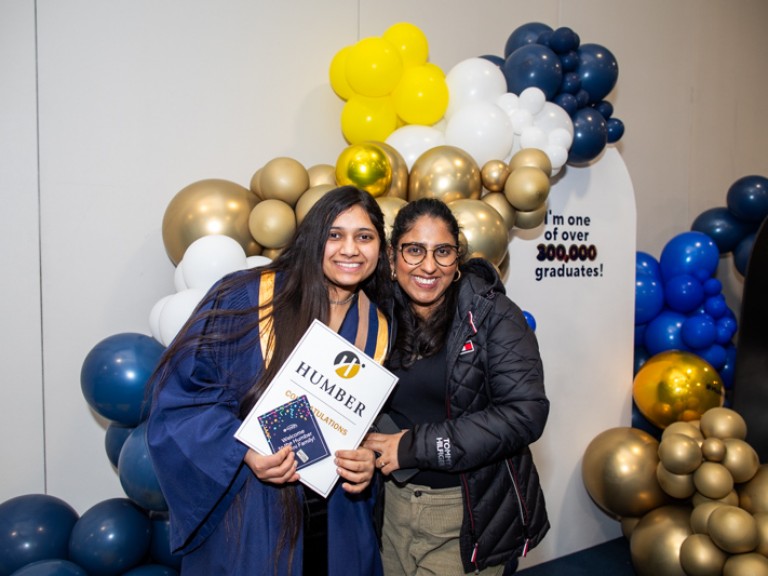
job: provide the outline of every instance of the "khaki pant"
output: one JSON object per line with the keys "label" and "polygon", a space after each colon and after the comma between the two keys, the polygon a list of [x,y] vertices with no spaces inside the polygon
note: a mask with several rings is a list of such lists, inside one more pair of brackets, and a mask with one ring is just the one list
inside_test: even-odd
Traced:
{"label": "khaki pant", "polygon": [[[382,541],[383,546],[382,555],[385,576],[464,576],[459,547],[459,538],[463,515],[462,493],[460,487],[437,489],[411,484],[400,488],[392,482],[386,482],[385,508]],[[476,573],[485,576],[501,576],[504,566],[493,566]]]}

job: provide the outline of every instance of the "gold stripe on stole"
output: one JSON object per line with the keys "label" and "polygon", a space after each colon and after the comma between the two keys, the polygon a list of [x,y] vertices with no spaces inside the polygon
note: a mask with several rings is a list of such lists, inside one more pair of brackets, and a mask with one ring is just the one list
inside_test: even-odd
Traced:
{"label": "gold stripe on stole", "polygon": [[275,279],[275,273],[272,271],[265,271],[260,275],[259,296],[259,334],[261,350],[265,367],[269,364],[273,352],[274,342],[271,340],[273,319],[272,314],[272,302],[274,293]]}
{"label": "gold stripe on stole", "polygon": [[377,308],[378,327],[377,334],[376,347],[373,356],[374,360],[381,364],[385,361],[389,347],[389,331],[388,320],[381,310]]}

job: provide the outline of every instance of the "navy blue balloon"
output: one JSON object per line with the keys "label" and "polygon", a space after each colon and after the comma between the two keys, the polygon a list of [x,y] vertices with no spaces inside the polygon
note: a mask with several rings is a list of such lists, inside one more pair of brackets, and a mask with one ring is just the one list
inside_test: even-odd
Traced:
{"label": "navy blue balloon", "polygon": [[146,435],[147,422],[142,422],[130,433],[121,450],[118,462],[118,474],[120,482],[127,496],[143,509],[153,511],[166,511],[168,507],[160,487],[157,477],[149,452]]}
{"label": "navy blue balloon", "polygon": [[560,54],[561,64],[564,72],[569,72],[574,71],[578,68],[579,62],[579,56],[578,51],[573,50],[564,54]]}
{"label": "navy blue balloon", "polygon": [[495,64],[501,68],[504,64],[505,59],[501,57],[496,55],[483,55],[479,57],[487,60]]}
{"label": "navy blue balloon", "polygon": [[167,514],[153,513],[150,516],[152,524],[152,531],[150,547],[150,556],[154,562],[177,569],[181,568],[181,555],[172,553],[170,542],[170,522]]}
{"label": "navy blue balloon", "polygon": [[506,42],[504,52],[505,59],[513,52],[517,49],[525,45],[536,43],[540,35],[544,32],[552,32],[553,30],[550,26],[539,22],[532,22],[521,25],[511,33]]}
{"label": "navy blue balloon", "polygon": [[59,559],[53,560],[44,560],[31,563],[14,572],[11,576],[88,576],[86,571],[74,563],[67,560]]}
{"label": "navy blue balloon", "polygon": [[648,324],[635,324],[634,329],[634,341],[636,346],[644,346],[645,332]]}
{"label": "navy blue balloon", "polygon": [[641,412],[633,400],[632,407],[632,417],[631,421],[632,427],[646,432],[656,439],[660,441],[663,430],[659,428],[649,421]]}
{"label": "navy blue balloon", "polygon": [[149,549],[151,534],[151,522],[146,513],[130,500],[125,498],[113,498],[98,503],[83,513],[73,528],[69,543],[69,559],[82,567],[90,574],[102,576],[117,576],[138,565],[143,561]]}
{"label": "navy blue balloon", "polygon": [[576,70],[582,78],[582,86],[589,94],[590,103],[598,102],[602,100],[609,94],[616,84],[618,76],[618,64],[613,54],[606,48],[597,44],[583,44],[578,48],[579,58],[579,64]]}
{"label": "navy blue balloon", "polygon": [[664,310],[651,321],[647,325],[645,333],[644,345],[648,352],[653,356],[661,352],[669,350],[688,350],[682,339],[682,326],[686,319],[685,315],[680,313],[668,310]]}
{"label": "navy blue balloon", "polygon": [[559,57],[548,47],[537,44],[528,44],[517,49],[506,57],[504,65],[502,69],[506,79],[508,91],[519,95],[527,88],[534,87],[541,89],[544,93],[547,100],[552,100],[559,90],[562,80],[562,67]]}
{"label": "navy blue balloon", "polygon": [[600,113],[591,108],[581,108],[572,115],[574,130],[574,136],[567,163],[574,164],[583,164],[595,159],[603,150],[607,143],[607,128],[605,120]]}
{"label": "navy blue balloon", "polygon": [[702,283],[694,276],[687,274],[680,274],[671,278],[664,283],[664,291],[665,301],[668,307],[675,311],[685,313],[691,312],[700,306],[706,300]]}
{"label": "navy blue balloon", "polygon": [[625,128],[624,123],[619,119],[615,117],[606,120],[607,138],[607,142],[611,144],[618,142],[624,134]]}
{"label": "navy blue balloon", "polygon": [[717,334],[717,330],[715,322],[709,315],[703,314],[697,314],[689,317],[683,322],[681,336],[686,345],[692,349],[707,348],[716,342]]}
{"label": "navy blue balloon", "polygon": [[178,576],[179,572],[175,569],[170,567],[158,564],[146,564],[132,569],[122,575],[123,576]]}
{"label": "navy blue balloon", "polygon": [[593,103],[593,108],[597,110],[606,120],[610,119],[613,115],[614,111],[613,105],[609,101],[603,100],[594,104]]}
{"label": "navy blue balloon", "polygon": [[42,494],[28,494],[12,498],[0,504],[0,574],[7,575],[30,563],[45,560],[68,559],[68,543],[72,530],[78,519],[78,514],[67,502],[53,496]]}
{"label": "navy blue balloon", "polygon": [[563,54],[575,50],[579,47],[580,41],[578,34],[568,27],[559,27],[552,32],[549,39],[549,46],[558,54]]}
{"label": "navy blue balloon", "polygon": [[735,216],[744,220],[761,223],[768,215],[768,178],[757,175],[750,175],[739,179],[731,185],[727,193],[727,207]]}
{"label": "navy blue balloon", "polygon": [[715,207],[702,212],[692,223],[691,229],[708,235],[716,244],[720,253],[724,254],[733,251],[741,240],[754,230],[754,225],[737,217],[726,207]]}
{"label": "navy blue balloon", "polygon": [[650,321],[654,318],[662,311],[665,301],[664,288],[660,280],[651,275],[639,275],[636,277],[635,292],[635,324],[644,324]]}
{"label": "navy blue balloon", "polygon": [[719,261],[719,251],[713,240],[706,234],[695,231],[678,234],[668,241],[663,250],[659,261],[664,280],[667,281],[677,275],[684,274],[691,274],[703,282],[715,275]]}
{"label": "navy blue balloon", "polygon": [[125,426],[115,423],[111,423],[107,428],[105,435],[105,448],[109,461],[117,469],[120,452],[127,438],[134,429],[134,427]]}
{"label": "navy blue balloon", "polygon": [[582,108],[586,107],[589,103],[589,93],[584,89],[582,88],[577,91],[575,95],[577,102],[578,108]]}
{"label": "navy blue balloon", "polygon": [[537,39],[534,43],[549,47],[550,39],[551,41],[552,31],[544,31],[539,35]]}
{"label": "navy blue balloon", "polygon": [[526,311],[522,311],[527,323],[532,330],[535,331],[537,326],[535,318],[532,314]]}
{"label": "navy blue balloon", "polygon": [[149,406],[146,385],[164,350],[163,346],[152,337],[136,333],[120,333],[108,337],[101,341],[88,353],[81,367],[81,389],[86,400],[93,410],[106,419],[128,426],[135,426],[147,416]]}
{"label": "navy blue balloon", "polygon": [[719,371],[720,376],[727,391],[733,389],[734,380],[733,382],[736,361],[737,349],[735,345],[731,344],[726,347],[726,361]]}
{"label": "navy blue balloon", "polygon": [[741,240],[733,251],[734,263],[735,267],[743,276],[747,275],[749,261],[755,241],[756,233],[751,233]]}
{"label": "navy blue balloon", "polygon": [[581,83],[580,78],[577,73],[573,72],[563,73],[561,84],[559,91],[561,93],[576,94],[581,88]]}
{"label": "navy blue balloon", "polygon": [[633,374],[637,374],[640,369],[651,356],[645,348],[644,346],[634,346],[633,365]]}
{"label": "navy blue balloon", "polygon": [[578,103],[575,96],[571,94],[567,93],[561,93],[554,96],[553,102],[562,108],[572,117],[578,109]]}
{"label": "navy blue balloon", "polygon": [[662,280],[660,265],[657,259],[649,253],[642,251],[636,251],[636,276],[651,276],[659,280]]}

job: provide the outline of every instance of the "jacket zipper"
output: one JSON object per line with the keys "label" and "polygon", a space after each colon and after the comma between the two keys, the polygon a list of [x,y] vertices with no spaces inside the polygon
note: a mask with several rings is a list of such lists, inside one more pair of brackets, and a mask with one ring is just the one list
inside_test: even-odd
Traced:
{"label": "jacket zipper", "polygon": [[508,458],[505,463],[514,489],[518,504],[521,519],[523,527],[524,545],[522,553],[522,557],[526,556],[529,549],[530,540],[528,516],[527,511],[516,476],[514,468]]}

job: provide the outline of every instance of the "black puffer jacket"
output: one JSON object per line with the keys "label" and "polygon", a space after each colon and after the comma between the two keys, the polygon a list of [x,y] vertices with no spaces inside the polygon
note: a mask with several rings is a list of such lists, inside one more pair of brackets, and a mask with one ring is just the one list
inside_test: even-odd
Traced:
{"label": "black puffer jacket", "polygon": [[413,467],[461,473],[465,508],[460,540],[461,555],[465,572],[502,564],[518,557],[539,543],[549,528],[544,499],[529,447],[542,433],[550,409],[543,383],[543,370],[536,339],[520,309],[506,297],[504,287],[494,269],[485,260],[475,259],[463,266],[458,299],[458,312],[454,320],[447,344],[446,421],[438,423],[418,425],[404,435],[400,443],[398,457],[401,468]]}

